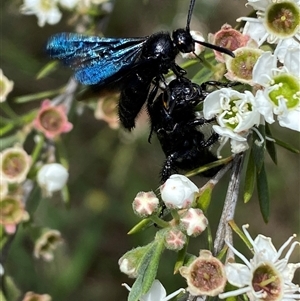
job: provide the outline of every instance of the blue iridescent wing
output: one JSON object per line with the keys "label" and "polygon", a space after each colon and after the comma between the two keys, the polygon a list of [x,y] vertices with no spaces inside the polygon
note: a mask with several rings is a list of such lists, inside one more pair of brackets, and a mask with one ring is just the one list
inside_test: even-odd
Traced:
{"label": "blue iridescent wing", "polygon": [[94,36],[88,36],[72,33],[61,33],[53,36],[48,40],[47,47],[47,51],[52,58],[61,60],[66,65],[75,70],[75,78],[81,83],[85,85],[104,85],[110,83],[123,77],[130,68],[135,62],[139,56],[144,42],[146,41],[146,38],[106,38]]}

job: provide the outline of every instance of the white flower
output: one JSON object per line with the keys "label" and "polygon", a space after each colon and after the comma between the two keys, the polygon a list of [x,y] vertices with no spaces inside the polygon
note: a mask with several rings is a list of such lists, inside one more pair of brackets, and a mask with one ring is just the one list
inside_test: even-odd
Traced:
{"label": "white flower", "polygon": [[300,267],[300,263],[288,263],[289,258],[296,246],[300,244],[296,241],[292,243],[284,258],[280,259],[283,252],[293,239],[295,235],[291,237],[283,244],[281,248],[277,251],[271,241],[271,238],[259,235],[253,240],[246,229],[249,225],[244,225],[243,230],[246,236],[252,245],[254,254],[253,258],[249,261],[230,244],[227,242],[228,247],[245,263],[228,263],[224,266],[227,277],[229,283],[239,288],[238,289],[220,294],[221,299],[246,293],[251,301],[266,301],[270,300],[275,301],[294,301],[300,299],[299,289],[299,285],[296,285],[292,282],[296,269]]}
{"label": "white flower", "polygon": [[8,80],[8,79],[3,73],[2,69],[0,69],[0,102],[4,102],[6,100],[7,96],[12,90],[14,85],[13,81]]}
{"label": "white flower", "polygon": [[72,9],[74,9],[77,4],[78,4],[79,0],[59,0],[59,3],[64,7],[71,10]]}
{"label": "white flower", "polygon": [[244,28],[243,34],[247,34],[261,45],[266,41],[271,44],[278,43],[280,44],[283,40],[287,39],[291,40],[295,37],[299,42],[300,36],[300,28],[299,24],[300,10],[300,0],[289,0],[285,1],[279,0],[249,0],[246,5],[250,5],[256,10],[257,18],[241,17],[236,21],[247,21],[247,22]]}
{"label": "white flower", "polygon": [[256,108],[255,99],[253,95],[250,91],[245,91],[244,94],[226,87],[209,94],[204,101],[204,106],[203,110],[204,118],[210,120],[208,119],[216,118],[218,125],[213,125],[213,130],[220,135],[222,140],[221,143],[225,144],[229,138],[232,141],[231,146],[233,153],[237,153],[248,148],[247,139],[247,135],[252,127],[259,124],[260,120],[260,115]]}
{"label": "white flower", "polygon": [[43,190],[45,191],[48,196],[51,196],[53,192],[61,190],[66,183],[69,175],[68,172],[65,167],[64,168],[61,164],[55,163],[49,163],[51,164],[46,164],[42,166],[42,168],[38,171],[37,178],[38,183]]}
{"label": "white flower", "polygon": [[[151,287],[147,293],[140,298],[140,301],[166,301],[170,300],[177,295],[182,292],[185,292],[185,289],[181,288],[171,294],[167,296],[166,294],[166,290],[165,289],[159,280],[154,280],[154,281]],[[128,291],[131,291],[131,289],[126,283],[122,284]]]}
{"label": "white flower", "polygon": [[280,68],[277,67],[277,62],[276,55],[272,55],[271,52],[264,53],[258,60],[253,69],[253,81],[265,88],[262,90],[258,90],[255,97],[258,111],[264,116],[266,122],[270,123],[274,122],[273,114],[277,115],[280,126],[289,128],[293,130],[300,131],[300,58],[300,48],[291,48],[287,50],[284,59],[283,57],[284,66]]}
{"label": "white flower", "polygon": [[41,28],[42,27],[47,23],[51,25],[53,25],[59,22],[62,16],[62,14],[57,7],[57,0],[24,0],[24,2],[22,6],[21,7],[21,13],[29,15],[36,15],[38,19],[38,24]]}
{"label": "white flower", "polygon": [[178,208],[176,209],[188,208],[194,200],[195,194],[199,192],[198,187],[186,177],[182,175],[175,174],[170,176],[170,178],[160,187],[161,197],[165,204],[169,208]]}

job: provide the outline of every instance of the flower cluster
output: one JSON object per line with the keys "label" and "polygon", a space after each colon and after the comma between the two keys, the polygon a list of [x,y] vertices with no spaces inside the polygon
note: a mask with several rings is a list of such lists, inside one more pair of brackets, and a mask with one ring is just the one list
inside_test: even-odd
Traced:
{"label": "flower cluster", "polygon": [[[208,95],[204,102],[204,118],[209,119],[216,118],[217,125],[212,128],[221,136],[221,145],[230,140],[232,153],[238,153],[248,148],[247,135],[260,124],[275,122],[275,115],[280,126],[300,132],[300,45],[299,41],[300,33],[300,2],[295,0],[288,1],[270,0],[248,0],[247,6],[251,6],[256,10],[257,18],[241,17],[237,21],[246,21],[242,34],[226,24],[215,34],[209,36],[210,41],[220,46],[227,47],[235,54],[234,58],[216,52],[216,59],[226,64],[227,71],[225,75],[229,80],[246,84],[252,86],[251,90],[246,89],[242,92],[238,92],[231,88],[223,88]],[[262,47],[265,42],[275,46],[273,52],[267,51]]]}

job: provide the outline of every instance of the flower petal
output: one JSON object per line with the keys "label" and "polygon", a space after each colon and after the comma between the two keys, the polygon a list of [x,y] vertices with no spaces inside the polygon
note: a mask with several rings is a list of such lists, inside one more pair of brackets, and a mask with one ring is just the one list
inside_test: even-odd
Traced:
{"label": "flower petal", "polygon": [[240,288],[241,287],[251,284],[251,280],[252,274],[251,272],[247,266],[239,263],[229,263],[225,265],[225,270],[228,281],[233,285],[234,285]]}

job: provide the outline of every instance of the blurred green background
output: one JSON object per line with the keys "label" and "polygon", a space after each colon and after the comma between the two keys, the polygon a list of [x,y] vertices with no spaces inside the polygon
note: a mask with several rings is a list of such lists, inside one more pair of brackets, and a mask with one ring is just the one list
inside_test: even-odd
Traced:
{"label": "blurred green background", "polygon": [[[92,110],[85,110],[82,115],[72,117],[71,121],[74,125],[73,131],[63,136],[69,160],[70,168],[69,188],[71,197],[71,205],[69,209],[63,205],[58,194],[51,199],[42,199],[34,217],[36,224],[60,230],[65,242],[57,251],[53,262],[47,263],[33,258],[33,244],[24,228],[19,226],[19,230],[11,246],[5,267],[6,272],[13,277],[15,282],[22,292],[31,291],[50,294],[54,301],[126,300],[128,293],[120,284],[125,282],[131,285],[132,281],[118,271],[118,259],[127,251],[136,246],[145,244],[151,241],[155,232],[153,228],[134,236],[127,236],[127,232],[139,219],[133,215],[131,203],[138,191],[156,190],[159,185],[158,176],[164,157],[155,138],[148,144],[148,127],[131,135],[109,129],[104,122],[95,120]],[[19,14],[20,1],[1,0],[1,58],[0,66],[7,77],[15,83],[14,89],[9,97],[9,101],[18,113],[40,106],[38,102],[19,105],[13,103],[13,97],[57,88],[65,84],[71,74],[70,70],[62,68],[50,76],[39,81],[35,80],[36,74],[49,60],[43,49],[49,36],[59,31],[73,31],[67,24],[68,14],[56,25],[39,28],[35,16],[27,16]],[[252,237],[260,233],[272,237],[277,249],[293,232],[299,234],[300,161],[298,156],[278,147],[278,167],[267,158],[267,169],[272,202],[270,222],[266,225],[261,218],[256,195],[247,205],[239,202],[235,218],[238,225],[249,223]],[[188,0],[116,0],[113,11],[106,25],[105,35],[119,37],[148,35],[159,30],[170,30],[185,26]],[[200,30],[206,33],[216,31],[226,22],[234,26],[236,18],[247,14],[250,10],[246,9],[242,0],[213,1],[209,0],[197,0],[191,28]],[[185,281],[177,275],[171,277],[175,258],[175,253],[166,251],[162,259],[159,276],[169,293],[185,285]],[[214,234],[216,229],[226,191],[227,176],[214,191],[213,203],[209,213],[209,219]],[[300,138],[299,133],[273,126],[278,137],[300,148]],[[206,248],[205,238],[196,240],[192,248],[196,253],[199,248]],[[300,260],[299,247],[292,256],[293,263]],[[194,181],[199,185],[205,181],[197,176]],[[294,282],[299,283],[300,278],[298,273]]]}

